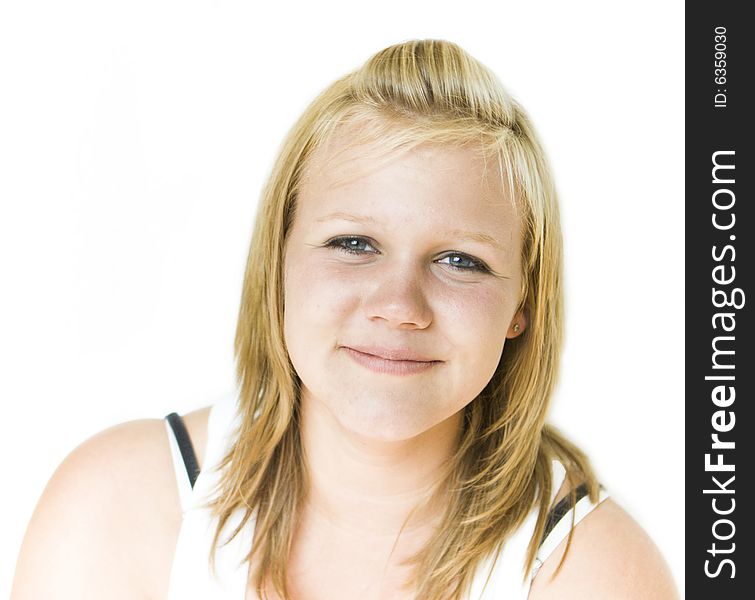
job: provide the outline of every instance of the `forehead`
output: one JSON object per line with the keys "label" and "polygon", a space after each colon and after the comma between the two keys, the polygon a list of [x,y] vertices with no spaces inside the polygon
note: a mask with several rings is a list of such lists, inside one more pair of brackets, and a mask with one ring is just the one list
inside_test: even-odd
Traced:
{"label": "forehead", "polygon": [[520,213],[511,194],[507,192],[507,179],[497,159],[486,156],[480,144],[443,144],[413,141],[399,131],[380,139],[366,137],[361,131],[352,126],[339,128],[311,154],[304,171],[299,194],[301,206],[297,209],[315,217],[331,211],[351,211],[363,214],[389,212],[395,217],[420,212],[431,222],[441,225],[450,222],[462,222],[503,238],[518,237]]}

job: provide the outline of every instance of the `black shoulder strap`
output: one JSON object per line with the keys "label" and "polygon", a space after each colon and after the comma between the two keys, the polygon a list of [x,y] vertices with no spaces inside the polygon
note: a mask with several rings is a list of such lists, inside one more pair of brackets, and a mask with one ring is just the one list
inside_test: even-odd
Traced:
{"label": "black shoulder strap", "polygon": [[548,514],[545,526],[541,540],[541,546],[556,526],[564,517],[576,504],[580,500],[587,495],[588,492],[586,484],[582,484],[574,490],[574,493],[570,493],[564,497],[552,508]]}
{"label": "black shoulder strap", "polygon": [[182,418],[178,414],[174,412],[165,417],[171,428],[178,444],[179,448],[189,479],[192,488],[193,488],[200,470],[198,464],[195,452],[189,435]]}

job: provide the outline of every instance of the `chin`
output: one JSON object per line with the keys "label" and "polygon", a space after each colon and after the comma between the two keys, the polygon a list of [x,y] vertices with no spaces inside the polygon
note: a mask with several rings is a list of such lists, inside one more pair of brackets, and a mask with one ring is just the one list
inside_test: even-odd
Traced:
{"label": "chin", "polygon": [[415,438],[422,434],[425,430],[412,428],[408,428],[404,426],[395,426],[391,424],[385,425],[373,422],[369,423],[360,422],[356,424],[342,423],[342,426],[352,434],[364,440],[389,443],[407,441]]}
{"label": "chin", "polygon": [[[362,380],[354,381],[347,374],[325,378],[311,378],[312,386],[304,386],[302,392],[304,411],[326,428],[334,426],[353,437],[361,440],[387,443],[409,441],[436,429],[444,423],[453,426],[450,420],[462,407],[450,402],[439,404],[438,399],[441,395],[437,385],[414,386],[408,389],[402,386],[397,388],[395,382],[390,385]],[[332,381],[340,381],[341,385],[334,387]]]}
{"label": "chin", "polygon": [[[334,407],[333,413],[342,428],[361,438],[378,442],[402,442],[415,438],[429,431],[446,419],[441,415],[431,415],[425,414],[421,411],[407,410],[410,400],[405,400],[397,404],[383,399],[368,399],[362,398],[341,407]],[[359,406],[354,405],[358,402]]]}

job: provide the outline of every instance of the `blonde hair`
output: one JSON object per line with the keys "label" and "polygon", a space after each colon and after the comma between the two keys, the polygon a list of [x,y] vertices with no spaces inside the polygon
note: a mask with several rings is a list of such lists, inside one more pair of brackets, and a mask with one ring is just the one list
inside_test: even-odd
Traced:
{"label": "blonde hair", "polygon": [[332,84],[309,106],[287,136],[262,196],[246,267],[235,344],[240,395],[241,424],[236,443],[221,464],[222,479],[212,507],[219,520],[212,549],[228,540],[221,534],[233,511],[242,510],[243,518],[230,536],[235,536],[253,516],[256,536],[247,558],[256,566],[252,576],[261,596],[268,581],[282,597],[287,598],[286,567],[297,519],[308,485],[298,426],[299,381],[284,344],[283,252],[296,210],[296,199],[309,158],[338,127],[350,122],[360,124],[359,134],[398,149],[422,143],[475,145],[495,158],[521,213],[523,279],[520,308],[526,312],[527,326],[523,334],[507,342],[497,370],[483,391],[465,408],[460,442],[446,478],[446,510],[438,529],[416,557],[412,584],[418,598],[463,598],[479,565],[499,550],[534,507],[540,511],[522,576],[531,569],[542,536],[553,487],[551,461],[556,457],[566,465],[573,485],[586,482],[591,498],[597,501],[597,483],[585,456],[544,421],[557,374],[562,340],[562,245],[556,194],[543,152],[527,116],[490,71],[456,45],[445,41],[425,40],[396,44],[374,55],[362,67]]}

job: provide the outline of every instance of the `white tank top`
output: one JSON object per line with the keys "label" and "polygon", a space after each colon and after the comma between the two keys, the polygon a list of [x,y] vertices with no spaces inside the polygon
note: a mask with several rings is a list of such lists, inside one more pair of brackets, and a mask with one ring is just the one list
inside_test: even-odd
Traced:
{"label": "white tank top", "polygon": [[[250,519],[238,535],[228,544],[219,546],[215,556],[215,572],[211,572],[209,561],[211,546],[217,523],[205,505],[212,496],[219,481],[217,466],[230,449],[237,431],[238,419],[235,397],[230,396],[213,405],[209,415],[206,446],[202,469],[192,487],[177,440],[171,427],[166,423],[178,485],[183,517],[170,576],[168,600],[244,600],[247,586],[248,564],[244,559],[252,545],[255,523]],[[537,509],[533,509],[526,519],[507,541],[488,578],[493,556],[480,566],[471,588],[469,600],[491,600],[503,598],[510,600],[526,600],[533,579],[539,567],[567,535],[573,522],[577,523],[597,506],[585,495],[561,518],[541,545],[531,576],[523,581],[522,573],[537,517]],[[564,481],[565,471],[560,462],[553,461],[553,481],[554,497]],[[242,513],[240,508],[226,523],[221,541],[227,539],[241,519]],[[608,496],[602,490],[599,503]]]}

